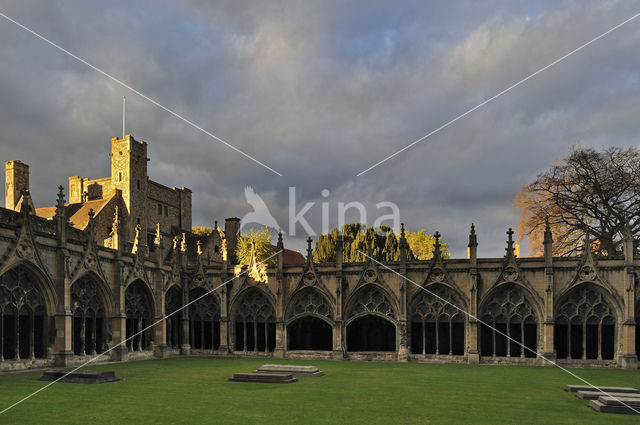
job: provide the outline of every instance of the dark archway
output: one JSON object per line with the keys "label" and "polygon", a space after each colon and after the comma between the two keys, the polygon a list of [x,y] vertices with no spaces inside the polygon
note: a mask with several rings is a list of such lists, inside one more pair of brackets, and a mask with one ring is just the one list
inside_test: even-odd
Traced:
{"label": "dark archway", "polygon": [[362,351],[396,351],[396,328],[394,324],[388,320],[379,316],[370,314],[357,318],[350,323],[347,328],[347,344],[348,350],[353,352]]}
{"label": "dark archway", "polygon": [[428,287],[429,292],[420,289],[413,298],[410,306],[411,322],[411,353],[416,354],[438,354],[463,355],[465,350],[465,318],[462,312],[454,307],[454,305],[463,310],[465,306],[455,297],[451,288],[441,284],[435,284]]}
{"label": "dark archway", "polygon": [[72,330],[72,347],[74,354],[79,355],[89,354],[93,355],[104,352],[107,347],[107,322],[104,299],[98,287],[99,283],[89,276],[84,276],[73,284],[70,289],[71,295],[71,310],[73,315]]}
{"label": "dark archway", "polygon": [[215,350],[219,348],[220,344],[220,308],[218,302],[213,294],[208,294],[204,288],[195,288],[189,292],[189,299],[193,301],[189,306],[190,330],[190,343],[192,348],[199,349],[206,349]]}
{"label": "dark archway", "polygon": [[125,291],[125,302],[127,347],[132,351],[140,351],[148,349],[153,338],[153,328],[145,329],[153,323],[153,304],[152,297],[148,288],[144,282],[139,280],[130,284]]}
{"label": "dark archway", "polygon": [[569,291],[558,304],[555,327],[554,331],[556,352],[558,358],[576,359],[589,359],[606,360],[613,359],[615,354],[615,337],[616,317],[614,309],[606,299],[603,289],[592,283],[583,283]]}
{"label": "dark archway", "polygon": [[532,304],[528,299],[524,290],[516,283],[504,283],[495,290],[480,309],[480,318],[483,322],[480,327],[480,352],[482,356],[503,357],[536,357],[538,337],[538,323],[537,316]]}
{"label": "dark archway", "polygon": [[331,350],[333,345],[333,331],[332,324],[333,310],[326,298],[318,290],[311,288],[306,288],[294,294],[288,305],[286,317],[288,322],[287,331],[288,350]]}
{"label": "dark archway", "polygon": [[44,297],[38,286],[38,277],[24,266],[20,265],[4,273],[0,278],[0,359],[40,358],[47,357],[48,333],[48,319]]}
{"label": "dark archway", "polygon": [[257,289],[252,288],[243,292],[234,304],[233,315],[233,319],[235,323],[234,332],[234,346],[236,351],[251,352],[272,352],[275,348],[275,311],[273,306],[264,293]]}
{"label": "dark archway", "polygon": [[347,351],[396,351],[396,340],[395,311],[390,301],[376,285],[367,285],[358,291],[350,301],[347,311]]}
{"label": "dark archway", "polygon": [[288,334],[289,350],[332,350],[333,331],[331,325],[325,321],[316,317],[310,316],[304,316],[290,323],[287,328]]}
{"label": "dark archway", "polygon": [[179,348],[181,343],[183,330],[181,324],[182,311],[178,311],[183,307],[182,294],[182,289],[176,285],[174,285],[165,293],[165,316],[172,315],[166,319],[166,344],[170,347],[175,348]]}

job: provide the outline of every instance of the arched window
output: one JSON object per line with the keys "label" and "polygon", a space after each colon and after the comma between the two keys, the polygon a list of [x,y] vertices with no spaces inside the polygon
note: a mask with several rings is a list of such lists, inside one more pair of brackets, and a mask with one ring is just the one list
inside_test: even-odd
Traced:
{"label": "arched window", "polygon": [[13,359],[47,357],[48,318],[46,313],[45,300],[37,284],[37,277],[24,266],[17,266],[0,276],[0,359]]}
{"label": "arched window", "polygon": [[592,283],[584,283],[570,290],[558,304],[554,334],[557,358],[582,359],[591,359],[604,360],[613,359],[615,352],[615,330],[616,316],[613,309],[606,299],[603,289]]}
{"label": "arched window", "polygon": [[536,357],[537,347],[538,324],[536,313],[521,287],[514,283],[505,283],[496,289],[481,307],[479,316],[482,323],[480,327],[480,352],[482,356],[503,357]]}
{"label": "arched window", "polygon": [[208,349],[215,350],[219,348],[220,344],[220,308],[218,302],[213,294],[202,295],[208,292],[203,288],[197,288],[190,291],[189,298],[192,301],[198,299],[198,300],[189,305],[190,331],[190,338],[191,347],[197,349]]}
{"label": "arched window", "polygon": [[85,276],[74,283],[71,287],[71,310],[73,315],[72,330],[72,349],[76,355],[80,355],[101,353],[106,350],[106,328],[107,324],[104,299],[98,288],[98,283],[92,278]]}
{"label": "arched window", "polygon": [[[182,312],[178,310],[183,306],[182,297],[182,291],[178,286],[174,285],[167,292],[165,296],[165,315],[169,316],[166,320],[166,342],[169,347],[175,348],[179,348],[181,343],[182,329],[181,322]],[[177,311],[177,313],[173,314],[172,313]]]}
{"label": "arched window", "polygon": [[125,295],[125,303],[127,338],[127,346],[130,351],[140,351],[148,349],[153,335],[153,329],[144,330],[152,324],[153,316],[153,303],[151,295],[146,285],[141,281],[135,281],[126,288]]}
{"label": "arched window", "polygon": [[333,345],[333,331],[331,323],[332,322],[333,310],[326,298],[315,289],[309,288],[305,288],[294,295],[287,308],[287,337],[288,349],[293,350],[331,350]]}
{"label": "arched window", "polygon": [[396,338],[395,313],[391,303],[380,289],[373,285],[369,285],[359,290],[351,301],[346,315],[348,324],[346,329],[347,335],[347,350],[352,351],[396,351]]}
{"label": "arched window", "polygon": [[454,307],[464,308],[460,301],[454,297],[452,290],[443,284],[435,284],[430,286],[425,290],[419,289],[413,298],[410,306],[411,330],[411,353],[416,354],[436,354],[463,355],[465,348],[465,318],[463,313]]}
{"label": "arched window", "polygon": [[245,291],[235,303],[232,316],[235,323],[235,350],[246,352],[269,352],[275,350],[275,313],[274,308],[265,295],[257,289],[252,288]]}

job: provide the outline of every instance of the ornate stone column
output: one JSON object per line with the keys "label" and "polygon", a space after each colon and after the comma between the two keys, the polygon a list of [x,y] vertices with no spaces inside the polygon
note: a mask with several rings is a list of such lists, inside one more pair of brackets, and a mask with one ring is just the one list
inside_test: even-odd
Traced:
{"label": "ornate stone column", "polygon": [[635,353],[636,345],[635,302],[635,283],[633,239],[628,220],[626,221],[623,242],[623,247],[625,259],[624,280],[625,278],[624,289],[624,320],[622,324],[621,334],[622,342],[622,354],[619,358],[619,363],[622,368],[629,369],[637,369],[638,365],[638,353]]}
{"label": "ornate stone column", "polygon": [[469,265],[469,315],[466,321],[467,325],[466,351],[468,364],[479,364],[480,354],[478,348],[478,322],[476,318],[478,313],[477,303],[478,293],[477,249],[478,242],[474,224],[472,224],[469,239],[468,249]]}
{"label": "ornate stone column", "polygon": [[399,361],[408,361],[409,357],[409,341],[407,329],[407,282],[406,278],[407,272],[406,264],[407,258],[408,244],[406,240],[405,233],[404,224],[401,224],[401,228],[399,244],[400,252],[400,268],[399,272],[403,278],[399,277],[399,289],[400,295],[399,299],[400,303],[399,310],[398,336],[397,339],[398,347],[397,356]]}
{"label": "ornate stone column", "polygon": [[276,319],[275,332],[276,344],[274,352],[274,357],[280,358],[284,358],[286,354],[287,343],[286,338],[286,332],[284,320],[284,313],[283,308],[285,292],[284,283],[284,274],[283,270],[284,266],[284,246],[281,231],[278,234],[278,241],[276,247],[277,254],[276,285]]}
{"label": "ornate stone column", "polygon": [[[545,313],[542,332],[542,343],[539,349],[545,358],[554,361],[558,358],[555,351],[554,340],[555,323],[554,316],[554,281],[553,260],[552,249],[553,239],[549,223],[547,221],[545,229],[543,242],[544,246],[545,274]],[[551,362],[540,359],[543,366],[554,366]]]}

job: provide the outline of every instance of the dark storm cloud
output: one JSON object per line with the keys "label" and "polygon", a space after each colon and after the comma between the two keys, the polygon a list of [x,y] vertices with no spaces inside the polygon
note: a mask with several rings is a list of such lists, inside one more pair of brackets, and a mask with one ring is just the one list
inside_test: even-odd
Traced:
{"label": "dark storm cloud", "polygon": [[[2,129],[0,157],[30,163],[32,191],[38,207],[53,203],[57,184],[65,184],[69,175],[100,177],[108,174],[108,141],[121,133],[120,96],[127,95],[128,131],[150,143],[150,177],[167,185],[187,186],[194,190],[194,223],[204,224],[249,212],[242,190],[251,185],[265,200],[282,226],[287,226],[289,185],[297,188],[298,210],[307,201],[317,202],[307,217],[315,229],[320,229],[320,202],[330,201],[331,225],[337,224],[337,202],[361,201],[366,205],[371,223],[378,213],[374,204],[383,200],[398,203],[403,220],[412,229],[440,230],[456,255],[464,255],[469,224],[477,223],[481,256],[502,256],[506,227],[515,226],[518,217],[509,203],[521,186],[562,156],[576,143],[591,146],[636,144],[640,58],[635,54],[640,38],[640,21],[633,22],[423,142],[358,178],[357,173],[637,12],[639,1],[487,2],[326,2],[202,1],[172,2],[3,2],[2,11],[284,174],[282,178],[250,161],[4,20],[0,20],[0,125]],[[287,245],[302,249],[304,234],[286,240]],[[331,191],[328,200],[320,196],[323,188]]]}

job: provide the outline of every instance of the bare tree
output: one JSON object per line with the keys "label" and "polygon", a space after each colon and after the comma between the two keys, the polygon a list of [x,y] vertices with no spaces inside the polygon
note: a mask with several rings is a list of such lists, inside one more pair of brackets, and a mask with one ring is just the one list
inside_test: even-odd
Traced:
{"label": "bare tree", "polygon": [[545,172],[539,175],[536,180],[524,186],[514,200],[514,207],[520,210],[518,233],[529,237],[531,254],[540,254],[542,250],[542,243],[545,221],[548,219],[554,235],[554,255],[574,255],[581,250],[586,231],[590,234],[598,253],[602,255],[615,255],[621,253],[621,246],[625,225],[628,219],[632,235],[637,235],[640,227],[640,148],[608,148],[602,151],[574,146],[569,155]]}

